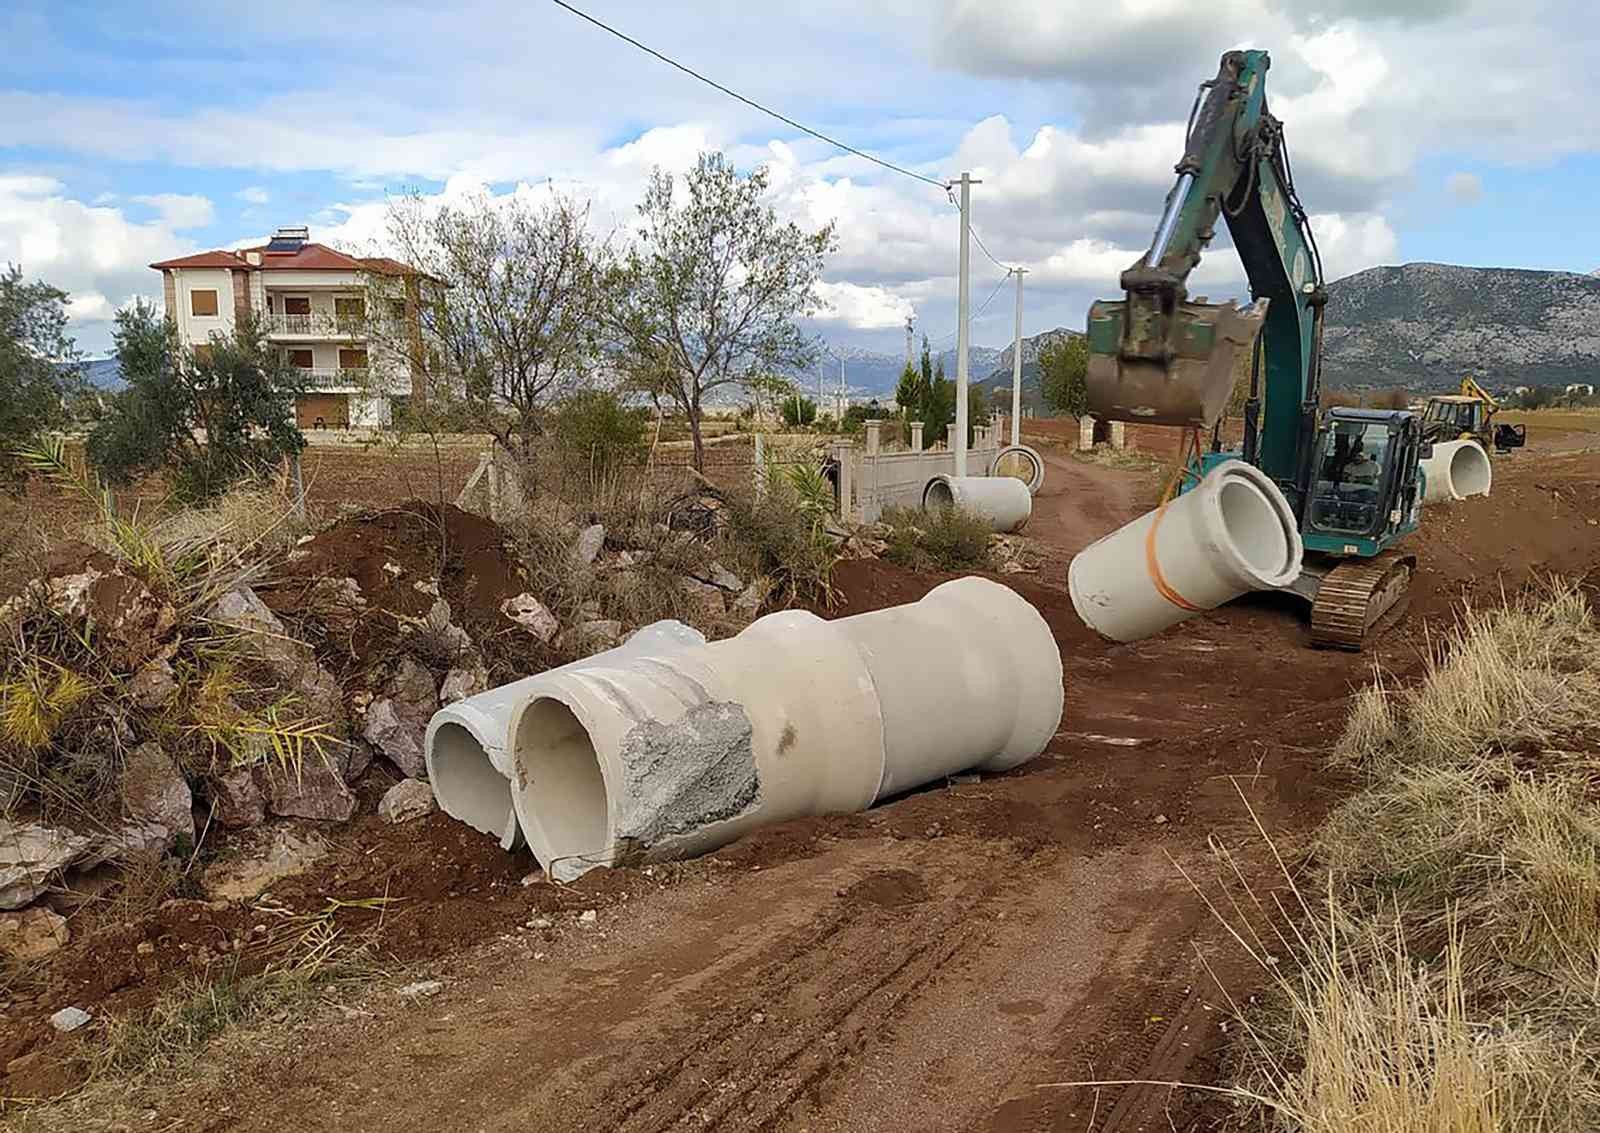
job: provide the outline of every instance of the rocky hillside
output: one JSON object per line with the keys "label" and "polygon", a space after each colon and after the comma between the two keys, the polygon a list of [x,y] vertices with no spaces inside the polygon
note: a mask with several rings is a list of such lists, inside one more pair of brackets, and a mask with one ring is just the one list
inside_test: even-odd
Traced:
{"label": "rocky hillside", "polygon": [[1332,282],[1325,338],[1325,380],[1333,387],[1409,386],[1416,391],[1454,386],[1464,373],[1479,376],[1493,386],[1553,384],[1600,379],[1600,276],[1563,272],[1418,263],[1375,268]]}
{"label": "rocky hillside", "polygon": [[[1024,405],[1038,414],[1048,414],[1048,410],[1043,404],[1038,359],[1042,350],[1054,342],[1082,334],[1061,326],[1023,339],[1022,346],[1023,367],[1022,374],[1022,393]],[[997,364],[987,378],[973,384],[983,390],[985,399],[992,397],[992,391],[999,389],[1009,393],[1012,379],[1012,347],[1007,346],[1000,354]]]}

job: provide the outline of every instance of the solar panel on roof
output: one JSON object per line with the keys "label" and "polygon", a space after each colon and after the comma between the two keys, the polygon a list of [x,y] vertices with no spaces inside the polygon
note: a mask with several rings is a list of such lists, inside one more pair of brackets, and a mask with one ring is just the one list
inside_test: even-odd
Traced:
{"label": "solar panel on roof", "polygon": [[265,251],[269,254],[291,254],[298,253],[306,241],[299,239],[273,238],[266,246]]}

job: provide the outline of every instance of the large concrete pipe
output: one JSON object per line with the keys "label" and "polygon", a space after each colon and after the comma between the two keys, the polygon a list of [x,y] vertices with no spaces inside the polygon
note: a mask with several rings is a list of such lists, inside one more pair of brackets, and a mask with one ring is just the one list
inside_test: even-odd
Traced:
{"label": "large concrete pipe", "polygon": [[638,655],[556,674],[513,718],[513,802],[529,843],[552,877],[566,881],[596,866],[679,857],[711,850],[758,826],[803,816],[856,812],[885,797],[966,769],[1005,771],[1041,753],[1058,726],[1063,700],[1060,654],[1043,617],[1010,589],[985,579],[965,578],[942,584],[917,603],[830,621],[797,610],[766,615],[733,638],[661,657]]}
{"label": "large concrete pipe", "polygon": [[1253,466],[1234,459],[1218,466],[1195,488],[1096,542],[1074,557],[1067,573],[1071,598],[1080,619],[1103,636],[1122,643],[1141,639],[1249,591],[1286,587],[1300,574],[1303,547],[1290,506],[1272,480]]}
{"label": "large concrete pipe", "polygon": [[1006,446],[998,451],[989,474],[994,477],[1009,476],[1026,484],[1030,494],[1037,494],[1045,480],[1045,464],[1039,453],[1031,447],[1019,443]]}
{"label": "large concrete pipe", "polygon": [[520,832],[511,796],[510,730],[514,711],[562,674],[639,655],[661,656],[706,644],[702,633],[676,620],[663,620],[641,628],[620,646],[537,675],[491,689],[442,708],[431,717],[425,736],[425,762],[436,799],[442,811],[482,832],[495,836],[507,850],[515,846]]}
{"label": "large concrete pipe", "polygon": [[1010,476],[986,477],[963,477],[941,474],[930,479],[925,486],[922,501],[923,508],[956,507],[986,520],[993,532],[1008,533],[1020,531],[1031,516],[1032,495],[1025,483]]}
{"label": "large concrete pipe", "polygon": [[1453,502],[1474,495],[1489,495],[1492,484],[1492,468],[1489,458],[1480,445],[1471,439],[1434,443],[1431,457],[1419,463],[1425,474],[1424,503]]}

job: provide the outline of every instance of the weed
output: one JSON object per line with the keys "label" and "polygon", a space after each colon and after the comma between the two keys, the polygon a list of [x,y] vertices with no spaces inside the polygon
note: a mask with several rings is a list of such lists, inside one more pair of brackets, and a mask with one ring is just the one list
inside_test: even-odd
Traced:
{"label": "weed", "polygon": [[925,510],[890,508],[885,510],[881,520],[891,528],[887,541],[890,546],[884,557],[911,570],[951,572],[978,569],[988,566],[988,550],[991,532],[988,522],[981,517],[956,507],[944,507]]}

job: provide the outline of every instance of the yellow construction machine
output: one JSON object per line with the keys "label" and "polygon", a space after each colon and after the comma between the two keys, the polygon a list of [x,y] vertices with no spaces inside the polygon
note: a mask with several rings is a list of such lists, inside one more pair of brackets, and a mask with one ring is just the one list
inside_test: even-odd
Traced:
{"label": "yellow construction machine", "polygon": [[1494,422],[1494,418],[1501,408],[1497,400],[1471,377],[1462,378],[1458,394],[1433,396],[1429,398],[1423,417],[1423,437],[1426,442],[1433,443],[1461,439],[1472,439],[1477,441],[1486,454],[1505,453],[1526,444],[1526,426]]}

